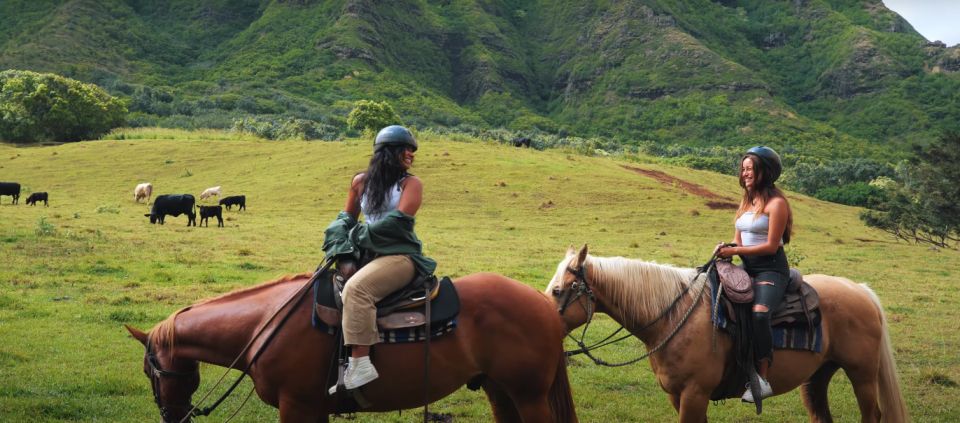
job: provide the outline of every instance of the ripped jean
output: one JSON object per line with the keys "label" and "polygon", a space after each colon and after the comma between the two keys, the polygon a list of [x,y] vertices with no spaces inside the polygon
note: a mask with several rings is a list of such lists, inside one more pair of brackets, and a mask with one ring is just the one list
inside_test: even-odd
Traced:
{"label": "ripped jean", "polygon": [[[772,364],[773,353],[771,319],[772,313],[779,308],[783,299],[790,278],[779,272],[771,271],[761,271],[753,277],[754,299],[754,307],[752,312],[754,357],[756,361],[767,359]],[[756,305],[766,305],[767,311],[756,311]]]}

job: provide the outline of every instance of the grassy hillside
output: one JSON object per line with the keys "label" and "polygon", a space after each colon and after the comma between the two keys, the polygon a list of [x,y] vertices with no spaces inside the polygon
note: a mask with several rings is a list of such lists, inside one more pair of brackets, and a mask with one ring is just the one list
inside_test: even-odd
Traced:
{"label": "grassy hillside", "polygon": [[[142,347],[125,333],[123,322],[146,329],[178,308],[201,299],[287,274],[312,270],[321,259],[322,230],[340,208],[352,174],[364,167],[370,151],[369,139],[340,142],[269,142],[214,133],[131,131],[121,139],[45,147],[18,148],[0,144],[0,180],[21,182],[25,191],[49,191],[51,207],[12,206],[4,196],[0,208],[0,414],[5,422],[140,421],[156,418],[157,411],[141,369]],[[413,173],[424,179],[426,200],[418,216],[418,232],[428,254],[439,262],[438,274],[457,276],[493,270],[543,290],[568,245],[588,243],[594,255],[631,257],[684,266],[700,265],[717,241],[731,237],[732,211],[712,208],[707,203],[736,201],[738,189],[735,179],[717,174],[649,164],[646,157],[593,158],[560,151],[541,152],[423,134]],[[887,311],[906,400],[915,422],[960,421],[958,339],[954,322],[960,319],[959,252],[900,243],[860,224],[856,210],[789,193],[796,216],[796,236],[787,253],[804,272],[837,274],[868,283],[877,291]],[[599,368],[577,357],[569,369],[580,421],[673,421],[676,415],[645,363],[617,370]],[[207,186],[223,185],[224,195],[247,194],[249,210],[226,212],[226,228],[187,228],[184,216],[153,227],[144,216],[149,206],[133,203],[132,188],[143,180],[154,183],[155,193],[198,193]],[[766,400],[762,417],[735,400],[709,407],[714,421],[782,422],[807,420],[797,392]],[[457,422],[491,421],[484,395],[464,389],[432,406],[432,411],[452,413]],[[832,383],[831,404],[838,421],[856,421],[857,409],[849,384],[841,372]],[[276,411],[253,399],[236,421],[275,421]],[[630,340],[601,353],[607,360],[628,359],[643,353],[640,343]],[[359,421],[419,421],[416,411],[362,416]],[[219,368],[203,368],[202,391],[219,377]],[[213,418],[224,419],[242,398],[236,394]],[[615,327],[604,317],[594,328],[598,338]]]}
{"label": "grassy hillside", "polygon": [[0,67],[52,72],[98,84],[130,101],[131,125],[228,128],[236,118],[252,115],[273,119],[292,117],[311,119],[346,131],[344,118],[358,98],[392,102],[407,124],[419,127],[506,128],[515,131],[610,137],[621,143],[647,142],[698,146],[772,144],[828,156],[838,145],[877,158],[886,150],[903,150],[908,143],[932,141],[943,129],[960,129],[960,49],[930,45],[899,16],[885,8],[880,0],[807,0],[795,2],[683,0],[576,1],[568,0],[431,1],[377,2],[369,0],[295,1],[246,0],[236,1],[13,0],[0,3]]}

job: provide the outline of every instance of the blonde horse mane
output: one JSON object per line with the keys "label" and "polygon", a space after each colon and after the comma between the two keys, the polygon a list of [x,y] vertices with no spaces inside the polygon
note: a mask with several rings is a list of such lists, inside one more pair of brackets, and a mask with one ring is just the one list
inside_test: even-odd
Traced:
{"label": "blonde horse mane", "polygon": [[[687,285],[691,283],[697,272],[693,269],[676,267],[620,257],[597,257],[588,255],[586,261],[589,279],[593,282],[594,289],[602,292],[606,300],[618,310],[622,310],[624,316],[634,316],[651,319],[670,306]],[[693,290],[688,290],[687,295],[693,296]]]}
{"label": "blonde horse mane", "polygon": [[270,281],[232,291],[213,297],[201,300],[194,304],[180,309],[172,313],[165,319],[154,326],[149,332],[149,341],[157,348],[172,348],[175,344],[175,320],[178,315],[194,307],[211,303],[216,301],[241,295],[271,287],[275,285],[288,282],[297,279],[311,276],[311,273],[299,273],[301,274],[286,275]]}

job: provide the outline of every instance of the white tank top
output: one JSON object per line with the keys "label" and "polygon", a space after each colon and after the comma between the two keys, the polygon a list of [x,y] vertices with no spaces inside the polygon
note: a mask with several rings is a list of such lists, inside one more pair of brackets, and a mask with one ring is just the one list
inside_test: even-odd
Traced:
{"label": "white tank top", "polygon": [[[769,217],[765,214],[761,214],[756,219],[753,211],[747,211],[736,220],[735,225],[736,229],[740,231],[742,246],[748,247],[765,243],[768,239],[769,227]],[[782,237],[778,245],[784,245]]]}
{"label": "white tank top", "polygon": [[361,198],[361,211],[365,217],[365,222],[368,224],[372,224],[382,219],[387,214],[392,211],[397,209],[402,192],[402,181],[406,178],[402,178],[386,193],[386,200],[383,205],[383,209],[379,211],[370,210],[370,207],[366,193],[365,191]]}

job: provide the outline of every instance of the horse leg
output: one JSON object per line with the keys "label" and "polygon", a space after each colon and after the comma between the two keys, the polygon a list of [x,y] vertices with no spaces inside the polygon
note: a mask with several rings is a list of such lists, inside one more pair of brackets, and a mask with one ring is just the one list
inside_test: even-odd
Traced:
{"label": "horse leg", "polygon": [[515,386],[511,389],[501,386],[489,378],[482,384],[490,400],[497,423],[508,423],[512,422],[523,423],[554,423],[553,413],[549,405],[547,391],[530,390],[527,386]]}
{"label": "horse leg", "polygon": [[881,414],[878,401],[878,392],[879,384],[877,378],[878,370],[874,367],[873,369],[858,368],[845,370],[852,383],[861,414],[861,422],[868,423],[879,423]]}
{"label": "horse leg", "polygon": [[298,401],[294,399],[286,398],[281,398],[279,405],[279,415],[281,423],[328,423],[329,419],[327,414],[317,407],[316,403]]}
{"label": "horse leg", "polygon": [[517,409],[524,423],[553,423],[554,421],[550,407],[545,394],[538,397],[526,397],[516,402]]}
{"label": "horse leg", "polygon": [[496,423],[521,423],[523,422],[513,401],[507,393],[501,386],[491,379],[487,377],[481,385],[488,398],[494,417]]}
{"label": "horse leg", "polygon": [[802,398],[811,422],[816,423],[833,423],[827,396],[828,392],[828,387],[832,377],[839,368],[835,363],[829,362],[819,368],[801,388]]}
{"label": "horse leg", "polygon": [[679,419],[679,423],[703,423],[707,422],[707,410],[709,403],[709,394],[687,390],[680,394]]}
{"label": "horse leg", "polygon": [[680,395],[678,394],[669,394],[669,398],[671,402],[671,403],[675,409],[675,411],[679,413],[680,409]]}

